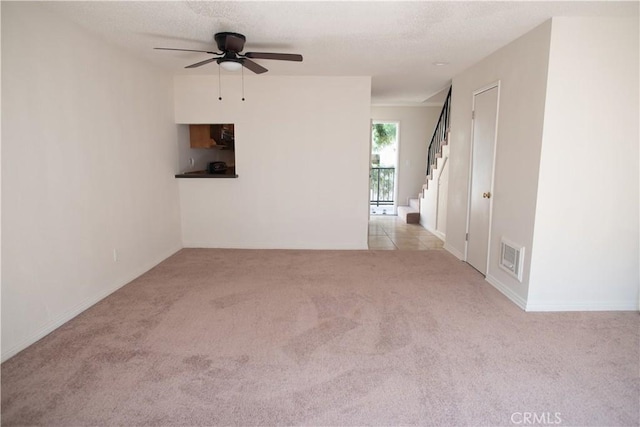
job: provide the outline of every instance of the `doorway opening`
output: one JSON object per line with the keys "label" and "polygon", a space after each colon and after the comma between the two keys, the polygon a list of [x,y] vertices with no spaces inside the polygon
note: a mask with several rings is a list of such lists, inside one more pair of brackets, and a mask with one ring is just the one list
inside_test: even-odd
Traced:
{"label": "doorway opening", "polygon": [[399,126],[399,122],[379,121],[374,121],[372,125],[370,175],[370,215],[396,215],[397,201],[395,196],[397,193],[397,180]]}

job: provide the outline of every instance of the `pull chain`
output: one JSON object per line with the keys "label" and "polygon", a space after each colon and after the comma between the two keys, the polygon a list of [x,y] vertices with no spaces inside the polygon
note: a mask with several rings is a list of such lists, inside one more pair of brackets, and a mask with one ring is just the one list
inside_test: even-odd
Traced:
{"label": "pull chain", "polygon": [[221,101],[222,100],[221,91],[221,72],[220,67],[221,69],[219,62],[218,65],[218,72],[219,76],[218,83],[219,95],[218,99]]}
{"label": "pull chain", "polygon": [[245,101],[244,92],[244,67],[243,65],[241,69],[242,85],[242,101]]}

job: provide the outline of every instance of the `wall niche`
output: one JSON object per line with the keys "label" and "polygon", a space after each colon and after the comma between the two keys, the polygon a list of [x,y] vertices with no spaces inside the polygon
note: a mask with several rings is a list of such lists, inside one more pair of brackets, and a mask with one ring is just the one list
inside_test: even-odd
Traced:
{"label": "wall niche", "polygon": [[211,123],[209,124],[190,124],[178,125],[179,161],[177,177],[236,177],[235,150],[235,125],[231,123]]}

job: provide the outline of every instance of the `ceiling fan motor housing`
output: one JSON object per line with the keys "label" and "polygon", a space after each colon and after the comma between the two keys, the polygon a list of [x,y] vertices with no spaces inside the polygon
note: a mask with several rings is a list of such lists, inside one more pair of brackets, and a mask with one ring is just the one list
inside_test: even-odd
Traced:
{"label": "ceiling fan motor housing", "polygon": [[238,53],[243,50],[246,39],[244,35],[238,33],[230,32],[221,32],[214,35],[214,36],[218,49],[223,52],[233,52]]}

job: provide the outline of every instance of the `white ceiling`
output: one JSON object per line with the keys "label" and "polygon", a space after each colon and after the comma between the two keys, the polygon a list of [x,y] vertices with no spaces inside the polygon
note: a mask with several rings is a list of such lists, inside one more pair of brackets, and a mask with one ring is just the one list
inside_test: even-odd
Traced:
{"label": "white ceiling", "polygon": [[[207,54],[152,50],[157,47],[216,50],[212,34],[222,31],[240,32],[247,37],[245,51],[300,53],[305,57],[303,63],[262,60],[255,61],[269,69],[270,75],[372,75],[372,103],[379,105],[419,105],[444,88],[456,74],[553,16],[638,16],[638,2],[587,1],[501,2],[447,2],[425,1],[402,2],[390,1],[325,2],[307,1],[287,2],[159,1],[141,2],[119,1],[78,1],[72,2],[45,2],[44,7],[63,15],[105,39],[143,58],[176,74],[217,74],[218,66],[214,63],[196,69],[184,70],[184,66],[209,58]],[[447,62],[445,66],[435,66],[435,62]]]}

